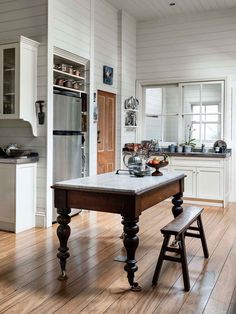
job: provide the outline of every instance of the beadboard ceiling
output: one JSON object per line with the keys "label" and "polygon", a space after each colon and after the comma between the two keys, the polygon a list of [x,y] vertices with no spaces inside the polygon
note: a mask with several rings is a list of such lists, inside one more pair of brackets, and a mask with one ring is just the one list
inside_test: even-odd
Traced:
{"label": "beadboard ceiling", "polygon": [[[199,13],[211,10],[215,10],[231,8],[236,7],[236,0],[106,0],[111,4],[118,9],[122,9],[126,11],[131,15],[137,20],[146,20],[154,18],[164,18],[168,16],[172,16],[178,14],[192,14]],[[169,5],[171,2],[176,4],[173,6]]]}

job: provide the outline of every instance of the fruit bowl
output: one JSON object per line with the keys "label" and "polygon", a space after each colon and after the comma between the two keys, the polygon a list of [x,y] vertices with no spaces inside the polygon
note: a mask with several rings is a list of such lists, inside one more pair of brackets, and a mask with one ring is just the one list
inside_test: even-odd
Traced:
{"label": "fruit bowl", "polygon": [[168,165],[170,163],[166,160],[162,160],[164,161],[160,161],[160,162],[155,164],[153,163],[147,163],[148,166],[154,168],[155,168],[155,172],[152,173],[152,176],[162,176],[163,174],[163,173],[159,171],[159,169]]}

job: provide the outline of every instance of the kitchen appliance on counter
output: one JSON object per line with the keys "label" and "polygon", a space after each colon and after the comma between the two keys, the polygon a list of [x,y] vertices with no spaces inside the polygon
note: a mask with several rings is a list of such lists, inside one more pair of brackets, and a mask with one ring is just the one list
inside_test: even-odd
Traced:
{"label": "kitchen appliance on counter", "polygon": [[[59,94],[54,92],[53,117],[53,183],[60,181],[81,177],[84,175],[84,164],[85,159],[83,146],[84,144],[84,135],[81,129],[82,125],[81,120],[82,99],[76,94],[72,93],[64,93]],[[82,210],[78,209],[71,209],[71,216],[77,214]],[[57,217],[57,212],[55,208],[53,210],[53,222],[55,222]]]}

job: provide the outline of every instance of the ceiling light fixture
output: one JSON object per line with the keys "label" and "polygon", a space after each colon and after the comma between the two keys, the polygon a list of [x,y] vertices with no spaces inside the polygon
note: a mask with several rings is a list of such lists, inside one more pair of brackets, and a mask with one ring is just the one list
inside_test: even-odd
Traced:
{"label": "ceiling light fixture", "polygon": [[175,6],[176,3],[175,2],[171,2],[170,1],[169,6]]}

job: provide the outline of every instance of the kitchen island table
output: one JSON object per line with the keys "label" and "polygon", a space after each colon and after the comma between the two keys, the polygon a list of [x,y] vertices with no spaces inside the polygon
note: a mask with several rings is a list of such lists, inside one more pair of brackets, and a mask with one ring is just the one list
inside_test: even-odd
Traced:
{"label": "kitchen island table", "polygon": [[173,215],[176,217],[183,211],[182,204],[182,199],[184,188],[184,174],[176,171],[165,171],[163,176],[145,176],[141,178],[131,176],[127,174],[120,174],[110,173],[58,182],[53,185],[55,205],[58,215],[57,221],[59,225],[57,229],[57,234],[60,244],[57,256],[60,260],[61,274],[58,279],[63,280],[67,280],[66,267],[66,259],[70,256],[69,249],[67,245],[70,234],[70,218],[69,214],[72,208],[80,208],[97,211],[120,214],[122,217],[122,221],[124,233],[124,244],[127,254],[127,260],[124,268],[127,273],[129,283],[132,291],[140,291],[141,287],[134,280],[134,274],[138,269],[135,257],[135,253],[139,243],[138,233],[139,229],[138,225],[139,217],[143,211],[160,202],[172,196],[173,196],[172,202],[174,206],[172,208]]}

